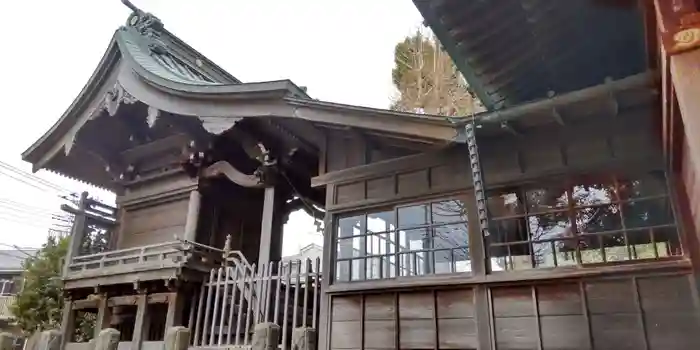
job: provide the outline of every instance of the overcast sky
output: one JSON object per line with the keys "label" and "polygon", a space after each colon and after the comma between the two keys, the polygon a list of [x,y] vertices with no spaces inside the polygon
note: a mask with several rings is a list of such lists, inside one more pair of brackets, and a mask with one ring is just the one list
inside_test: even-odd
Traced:
{"label": "overcast sky", "polygon": [[[322,100],[382,108],[386,108],[394,92],[391,82],[394,45],[421,24],[421,17],[410,0],[189,0],[131,0],[137,6],[160,17],[167,29],[244,82],[287,79],[307,88],[311,96]],[[21,0],[2,3],[4,18],[0,23],[2,82],[0,95],[3,125],[0,131],[0,245],[38,246],[45,241],[51,211],[55,211],[61,202],[58,198],[59,190],[52,190],[30,178],[19,176],[3,166],[7,164],[30,172],[30,166],[20,160],[20,154],[56,121],[82,89],[104,53],[114,31],[125,22],[130,12],[119,0]],[[291,254],[310,242],[320,243],[320,235],[312,232],[314,228],[308,215],[292,215],[286,229],[285,254]],[[88,190],[107,200],[113,199],[108,193],[96,192],[82,184],[40,171],[37,176],[70,191]]]}

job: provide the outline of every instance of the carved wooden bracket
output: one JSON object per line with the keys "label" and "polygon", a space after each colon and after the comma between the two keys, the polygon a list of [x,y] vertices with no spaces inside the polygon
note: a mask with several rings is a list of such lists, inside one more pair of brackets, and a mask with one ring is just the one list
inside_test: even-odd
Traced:
{"label": "carved wooden bracket", "polygon": [[218,161],[202,171],[201,177],[207,178],[211,178],[220,176],[224,176],[231,181],[241,186],[249,188],[261,188],[266,186],[257,175],[253,174],[251,175],[245,174],[235,168],[227,161]]}
{"label": "carved wooden bracket", "polygon": [[654,0],[657,17],[657,24],[663,47],[669,55],[673,55],[700,47],[700,14],[695,0]]}

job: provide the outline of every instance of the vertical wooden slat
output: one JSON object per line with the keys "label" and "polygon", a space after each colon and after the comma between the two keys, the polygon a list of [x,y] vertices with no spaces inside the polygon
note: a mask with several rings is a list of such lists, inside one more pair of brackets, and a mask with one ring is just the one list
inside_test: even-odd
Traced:
{"label": "vertical wooden slat", "polygon": [[275,306],[274,304],[273,323],[274,323],[279,325],[278,320],[279,322],[279,311],[280,297],[284,265],[281,261],[277,267],[275,282],[275,295],[274,300]]}
{"label": "vertical wooden slat", "polygon": [[65,349],[66,343],[72,341],[72,337],[74,332],[75,322],[75,313],[72,308],[73,308],[73,301],[70,299],[66,299],[64,302],[64,307],[63,309],[61,326],[62,340],[61,350]]}
{"label": "vertical wooden slat", "polygon": [[[247,271],[241,270],[240,278],[236,282],[236,288],[240,288],[238,307],[238,311],[236,325],[235,345],[240,345],[240,338],[242,327],[242,321],[243,309],[246,298],[246,289]],[[239,269],[238,265],[236,268]]]}
{"label": "vertical wooden slat", "polygon": [[537,340],[538,350],[543,350],[542,338],[541,323],[539,312],[539,306],[536,286],[534,285],[531,286],[532,300],[533,304],[537,330]]}
{"label": "vertical wooden slat", "polygon": [[168,299],[168,307],[166,317],[165,325],[166,329],[171,327],[183,325],[181,319],[184,306],[184,297],[182,296],[180,291],[171,293]]}
{"label": "vertical wooden slat", "polygon": [[218,332],[218,345],[221,346],[223,341],[223,332],[226,314],[227,306],[227,300],[229,300],[228,295],[229,285],[231,276],[230,275],[230,271],[228,267],[219,268],[225,270],[225,276],[223,294],[221,300],[221,312],[219,321]]}
{"label": "vertical wooden slat", "polygon": [[220,333],[221,331],[220,327],[221,326],[217,325],[219,310],[222,276],[223,273],[222,268],[218,268],[217,270],[216,288],[214,300],[213,313],[211,321],[211,324],[209,336],[209,345],[211,346],[215,344],[215,339],[216,331],[218,328]]}
{"label": "vertical wooden slat", "polygon": [[359,334],[360,338],[360,347],[361,349],[365,349],[365,345],[366,341],[365,337],[366,335],[366,312],[365,308],[366,302],[366,295],[361,293],[360,298],[360,330]]}
{"label": "vertical wooden slat", "polygon": [[257,264],[253,263],[251,269],[250,275],[248,279],[249,282],[247,287],[248,293],[247,304],[248,304],[246,316],[244,336],[244,344],[248,345],[251,322],[251,315],[254,301],[253,300],[254,279],[255,277],[256,265]]}
{"label": "vertical wooden slat", "polygon": [[[206,295],[205,291],[207,282],[206,282],[201,285],[199,295],[199,299],[197,309],[197,313],[195,327],[193,342],[193,345],[196,346],[200,345],[200,332],[202,329],[202,320],[204,305],[204,300]],[[211,278],[208,282],[211,283]]]}
{"label": "vertical wooden slat", "polygon": [[[194,301],[200,299],[201,293],[194,291],[193,297],[190,303],[190,308],[188,318],[188,322],[187,326],[190,331],[194,330],[195,315],[197,303]],[[192,341],[194,339],[190,339],[191,344],[193,344]]]}
{"label": "vertical wooden slat", "polygon": [[473,290],[473,297],[472,302],[475,307],[475,320],[477,324],[477,340],[480,349],[490,349],[490,342],[492,335],[492,331],[493,325],[490,311],[488,291],[485,286],[475,286]]}
{"label": "vertical wooden slat", "polygon": [[282,328],[282,350],[286,350],[286,345],[288,322],[288,314],[290,293],[291,283],[291,270],[292,270],[291,266],[292,262],[290,262],[286,269],[285,276],[286,274],[285,294],[283,308],[284,306],[283,315],[283,321],[281,326]]}
{"label": "vertical wooden slat", "polygon": [[394,294],[394,325],[395,333],[394,338],[395,350],[400,350],[400,331],[401,333],[400,324],[399,299],[399,293],[397,292],[395,293]]}
{"label": "vertical wooden slat", "polygon": [[[264,318],[267,323],[270,311],[270,307],[272,302],[271,298],[272,294],[271,292],[273,287],[273,274],[276,262],[270,262],[268,269],[268,275],[266,292],[265,303],[265,310]],[[279,268],[279,266],[276,267]]]}
{"label": "vertical wooden slat", "polygon": [[108,306],[108,300],[106,294],[100,294],[98,302],[98,309],[96,321],[94,329],[94,338],[96,338],[102,330],[110,326],[111,310]]}
{"label": "vertical wooden slat", "polygon": [[643,336],[644,349],[649,350],[649,344],[646,326],[645,325],[644,314],[641,302],[637,277],[632,277],[632,281],[633,293],[636,308],[639,316],[638,319]]}
{"label": "vertical wooden slat", "polygon": [[581,303],[582,311],[586,325],[586,329],[588,342],[588,349],[593,349],[593,342],[594,342],[592,334],[592,327],[590,317],[590,311],[588,307],[587,293],[585,285],[585,282],[579,282],[580,294]]}
{"label": "vertical wooden slat", "polygon": [[302,326],[305,327],[307,326],[308,305],[308,301],[310,285],[309,283],[310,281],[311,272],[310,274],[311,268],[311,260],[307,258],[304,264],[304,290],[303,297],[302,320]]}
{"label": "vertical wooden slat", "polygon": [[135,320],[134,329],[132,340],[132,349],[141,349],[141,346],[144,339],[144,335],[148,334],[149,330],[149,318],[150,316],[148,312],[147,293],[140,293],[138,298],[137,305],[137,311]]}
{"label": "vertical wooden slat", "polygon": [[201,337],[202,336],[201,346],[205,344],[207,340],[206,338],[208,333],[206,332],[210,331],[209,326],[211,307],[213,296],[213,289],[219,286],[217,284],[215,287],[215,278],[216,270],[212,269],[210,272],[210,276],[206,300],[206,304],[205,311],[204,320]]}
{"label": "vertical wooden slat", "polygon": [[319,285],[321,278],[320,268],[321,264],[320,258],[316,258],[315,265],[314,281],[313,286],[314,290],[313,297],[313,309],[312,324],[312,328],[317,329],[318,314],[319,292]]}
{"label": "vertical wooden slat", "polygon": [[299,300],[299,296],[301,269],[301,260],[297,260],[296,269],[296,274],[294,282],[294,296],[293,307],[292,312],[293,310],[292,328],[296,328],[298,325],[298,317],[297,319]]}
{"label": "vertical wooden slat", "polygon": [[238,290],[238,268],[227,267],[227,269],[233,270],[233,274],[230,283],[232,282],[231,293],[228,322],[226,342],[226,345],[231,345],[232,336],[234,321],[234,317],[236,306],[236,298]]}
{"label": "vertical wooden slat", "polygon": [[434,288],[431,292],[432,304],[432,325],[434,329],[433,339],[434,341],[434,349],[439,349],[439,335],[438,314],[437,292]]}

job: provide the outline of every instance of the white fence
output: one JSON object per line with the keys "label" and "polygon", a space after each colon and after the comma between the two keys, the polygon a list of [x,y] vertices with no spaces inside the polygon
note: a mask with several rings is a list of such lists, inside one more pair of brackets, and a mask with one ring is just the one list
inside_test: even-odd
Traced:
{"label": "white fence", "polygon": [[250,347],[254,325],[267,322],[271,322],[280,326],[282,331],[280,349],[288,349],[291,338],[291,331],[297,327],[318,327],[321,282],[320,259],[279,263],[273,262],[257,266],[248,264],[243,256],[234,251],[226,258],[226,266],[211,270],[209,280],[203,284],[196,303],[192,304],[189,321],[189,328],[193,331],[192,346],[209,348],[216,347]]}

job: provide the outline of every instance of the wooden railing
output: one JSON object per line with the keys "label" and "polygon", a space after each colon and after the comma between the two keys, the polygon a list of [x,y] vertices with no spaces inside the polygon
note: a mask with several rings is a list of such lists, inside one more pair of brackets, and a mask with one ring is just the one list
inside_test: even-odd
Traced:
{"label": "wooden railing", "polygon": [[15,296],[9,296],[5,295],[7,296],[0,296],[0,319],[4,320],[9,319],[13,317],[10,307],[14,302],[15,298]]}
{"label": "wooden railing", "polygon": [[205,348],[220,347],[237,347],[250,348],[254,324],[272,322],[280,326],[282,330],[280,348],[284,350],[288,348],[291,340],[291,330],[297,327],[318,327],[321,285],[320,259],[299,261],[294,264],[274,262],[258,266],[249,264],[235,254],[229,256],[224,267],[211,269],[209,279],[202,286],[196,303],[192,305],[188,327],[193,331],[192,346]]}
{"label": "wooden railing", "polygon": [[84,275],[90,275],[94,273],[107,274],[123,271],[127,272],[137,266],[141,268],[157,268],[176,267],[188,263],[199,263],[220,265],[223,260],[223,251],[215,248],[184,240],[177,240],[169,242],[112,251],[74,257],[71,261],[68,270],[68,278]]}

